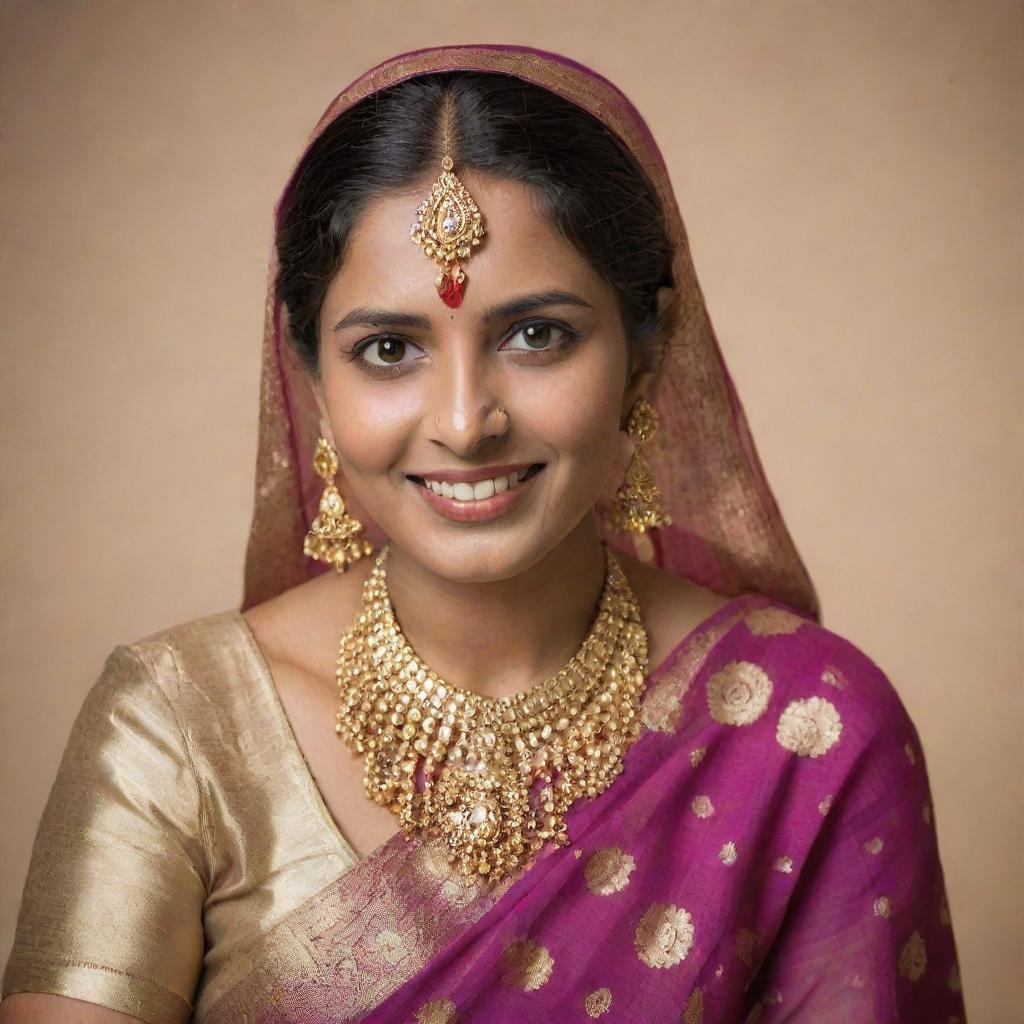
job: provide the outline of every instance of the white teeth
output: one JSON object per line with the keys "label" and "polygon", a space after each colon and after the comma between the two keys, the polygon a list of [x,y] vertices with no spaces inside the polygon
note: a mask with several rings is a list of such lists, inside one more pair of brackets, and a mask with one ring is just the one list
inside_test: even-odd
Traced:
{"label": "white teeth", "polygon": [[424,485],[440,496],[462,501],[484,500],[496,494],[516,487],[529,471],[529,466],[520,471],[472,483],[424,480]]}

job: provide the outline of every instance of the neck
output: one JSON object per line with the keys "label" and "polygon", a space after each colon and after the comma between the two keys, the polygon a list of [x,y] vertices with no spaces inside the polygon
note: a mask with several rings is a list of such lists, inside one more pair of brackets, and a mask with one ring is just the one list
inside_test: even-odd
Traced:
{"label": "neck", "polygon": [[553,550],[528,570],[509,579],[485,582],[455,581],[433,573],[392,544],[387,559],[388,588],[395,615],[407,639],[421,659],[449,683],[497,699],[528,688],[556,673],[575,655],[593,624],[605,578],[605,555],[592,513]]}

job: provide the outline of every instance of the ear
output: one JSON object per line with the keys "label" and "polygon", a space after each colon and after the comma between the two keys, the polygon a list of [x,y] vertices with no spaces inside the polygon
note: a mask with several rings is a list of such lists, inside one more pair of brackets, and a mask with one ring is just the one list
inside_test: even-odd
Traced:
{"label": "ear", "polygon": [[310,373],[306,370],[306,379],[315,400],[319,413],[319,428],[321,435],[336,448],[333,433],[322,389],[322,383],[315,380]]}
{"label": "ear", "polygon": [[631,368],[624,394],[620,429],[624,429],[633,405],[640,396],[648,393],[651,386],[660,372],[663,353],[668,340],[668,335],[675,318],[671,315],[677,296],[676,288],[663,286],[657,290],[657,301],[659,330],[641,348],[631,348],[630,364]]}

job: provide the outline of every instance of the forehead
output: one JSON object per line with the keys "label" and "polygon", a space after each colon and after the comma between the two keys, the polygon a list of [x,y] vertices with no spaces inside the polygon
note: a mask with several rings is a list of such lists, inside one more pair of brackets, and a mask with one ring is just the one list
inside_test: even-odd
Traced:
{"label": "forehead", "polygon": [[328,292],[325,303],[334,313],[339,303],[382,304],[401,302],[440,309],[450,315],[469,315],[515,293],[555,289],[573,291],[596,299],[610,290],[582,255],[562,237],[545,212],[542,199],[531,188],[519,182],[466,172],[458,175],[482,212],[486,235],[462,265],[467,277],[464,304],[454,311],[441,303],[434,282],[440,268],[409,238],[417,204],[426,195],[434,178],[426,178],[421,188],[375,198],[366,205],[350,235],[342,265]]}

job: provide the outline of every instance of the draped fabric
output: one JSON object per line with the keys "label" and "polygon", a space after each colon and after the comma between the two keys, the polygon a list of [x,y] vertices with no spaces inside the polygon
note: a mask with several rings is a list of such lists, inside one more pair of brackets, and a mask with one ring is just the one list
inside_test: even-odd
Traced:
{"label": "draped fabric", "polygon": [[838,1024],[964,1020],[955,944],[936,843],[935,819],[920,740],[890,681],[860,650],[791,608],[757,594],[744,594],[722,607],[681,643],[649,677],[642,705],[643,736],[627,752],[622,776],[597,799],[581,801],[567,816],[571,845],[545,848],[534,864],[499,882],[468,882],[450,871],[439,848],[397,835],[283,918],[245,954],[250,970],[202,1018],[212,1024],[404,1024],[408,1022],[513,1024],[569,1020],[731,1022],[829,1021]]}
{"label": "draped fabric", "polygon": [[[753,590],[776,597],[817,617],[819,609],[814,588],[790,537],[762,469],[737,392],[727,370],[695,274],[685,230],[664,161],[643,118],[622,92],[599,74],[568,58],[529,47],[472,45],[423,49],[395,57],[368,71],[340,93],[323,114],[309,140],[310,145],[333,119],[375,92],[413,76],[433,72],[468,70],[512,75],[551,90],[597,117],[626,144],[659,195],[673,247],[673,277],[677,295],[676,325],[666,348],[652,396],[660,426],[644,451],[673,524],[637,537],[603,529],[606,542],[628,555],[636,556],[727,595]],[[301,540],[315,516],[322,486],[311,465],[318,431],[318,414],[307,379],[285,336],[286,313],[272,288],[278,261],[271,250],[263,346],[255,506],[246,559],[244,609],[304,580],[324,567],[303,556]],[[340,479],[339,488],[378,546],[386,538]],[[289,182],[277,203],[278,218],[289,193]],[[607,511],[610,493],[602,496],[599,512]]]}

